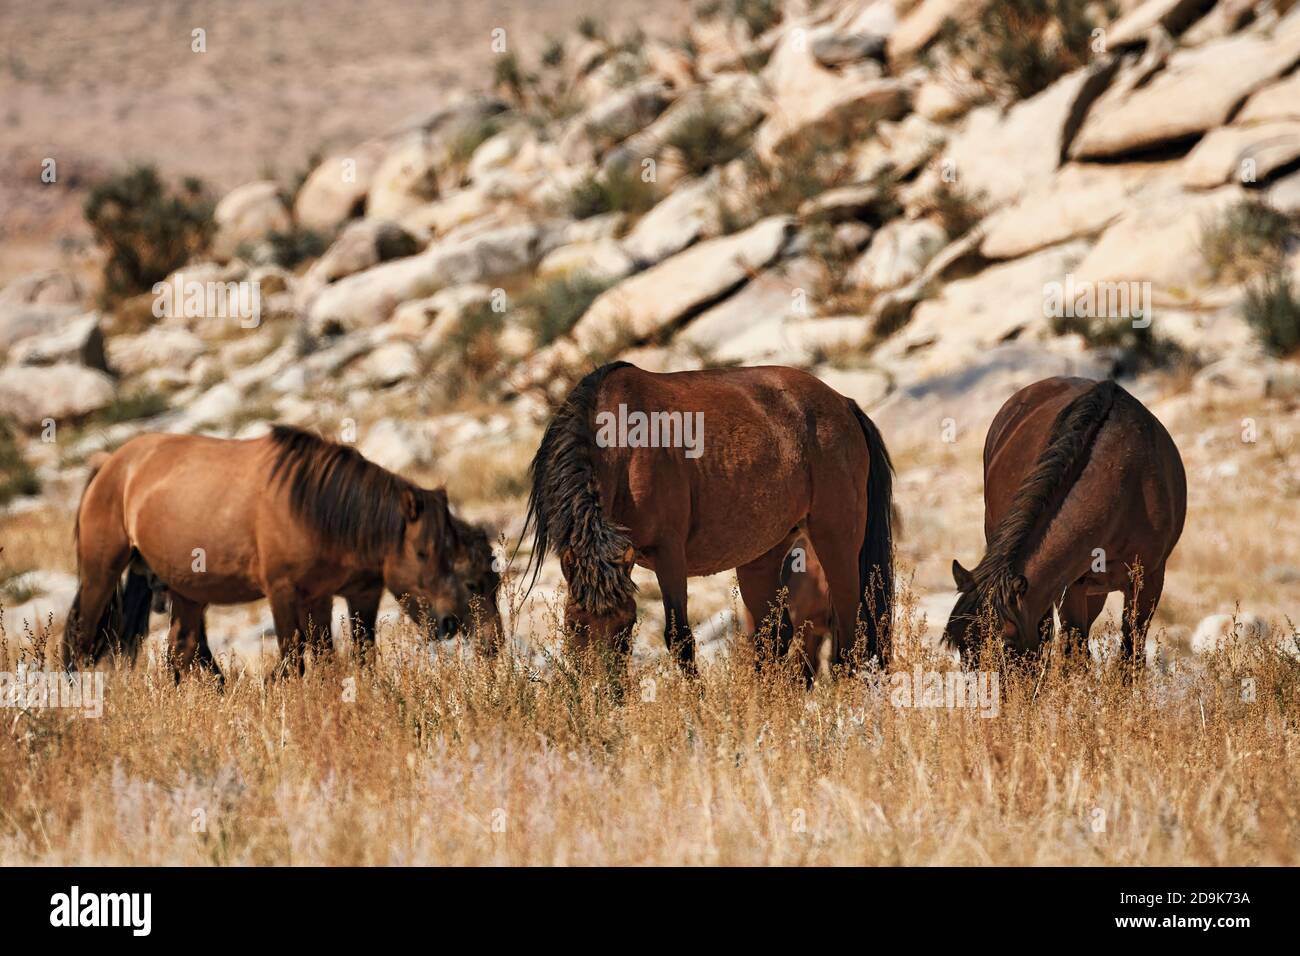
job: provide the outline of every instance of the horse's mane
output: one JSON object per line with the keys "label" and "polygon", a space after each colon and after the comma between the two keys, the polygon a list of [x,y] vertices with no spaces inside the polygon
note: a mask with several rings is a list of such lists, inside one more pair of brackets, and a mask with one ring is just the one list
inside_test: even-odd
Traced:
{"label": "horse's mane", "polygon": [[1128,395],[1115,381],[1110,379],[1100,382],[1074,399],[1059,412],[1050,430],[1048,443],[1013,497],[1011,504],[991,536],[986,553],[972,573],[976,583],[975,593],[1003,613],[1013,602],[1016,583],[1039,535],[1086,465],[1091,447],[1119,395]]}
{"label": "horse's mane", "polygon": [[311,433],[286,425],[274,425],[270,437],[275,446],[275,458],[270,479],[287,484],[292,512],[319,534],[327,546],[338,546],[370,556],[381,555],[400,545],[406,527],[401,505],[403,492],[413,492],[427,512],[435,516],[435,545],[440,556],[448,556],[455,545],[456,530],[443,493],[424,490],[370,461],[353,448],[331,442]]}
{"label": "horse's mane", "polygon": [[632,543],[624,531],[610,523],[602,512],[595,470],[593,416],[597,393],[606,376],[630,363],[616,362],[605,365],[588,374],[573,388],[547,427],[531,466],[532,478],[524,535],[533,529],[533,546],[526,572],[532,570],[530,585],[535,582],[546,555],[569,549],[573,557],[569,586],[572,599],[586,610],[603,614],[625,602],[636,590],[620,561]]}

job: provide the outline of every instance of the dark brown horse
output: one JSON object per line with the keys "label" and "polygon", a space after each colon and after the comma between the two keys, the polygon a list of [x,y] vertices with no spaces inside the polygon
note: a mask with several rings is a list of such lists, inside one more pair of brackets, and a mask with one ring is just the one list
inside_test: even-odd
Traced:
{"label": "dark brown horse", "polygon": [[1014,394],[999,411],[989,429],[984,450],[986,554],[972,572],[953,561],[953,573],[960,595],[946,628],[947,639],[968,659],[974,651],[981,609],[991,609],[1006,646],[1019,651],[1037,649],[1051,629],[1053,606],[1059,607],[1062,626],[1085,646],[1088,634],[1110,591],[1124,592],[1123,651],[1128,660],[1139,650],[1162,591],[1166,562],[1181,534],[1186,512],[1186,482],[1181,457],[1166,429],[1145,407],[1115,382],[1057,377],[1035,383]]}
{"label": "dark brown horse", "polygon": [[473,621],[488,650],[495,650],[502,632],[495,599],[498,582],[486,533],[453,517],[444,490],[424,490],[366,460],[356,450],[286,426],[276,426],[267,437],[244,441],[185,435],[147,434],[129,441],[94,471],[83,494],[76,523],[79,587],[65,626],[64,657],[68,664],[98,660],[115,647],[133,658],[148,627],[149,609],[164,586],[172,608],[168,655],[178,675],[196,664],[216,672],[204,629],[205,606],[269,598],[281,652],[281,669],[302,671],[305,644],[322,654],[331,650],[330,609],[334,595],[345,596],[362,657],[373,647],[375,621],[383,589],[389,589],[413,618],[421,617],[434,635],[446,638]]}
{"label": "dark brown horse", "polygon": [[[804,523],[823,567],[835,616],[834,661],[859,664],[858,621],[866,633],[865,657],[879,654],[881,627],[888,622],[894,596],[891,519],[892,467],[879,432],[855,404],[806,372],[780,367],[719,369],[665,374],[651,374],[623,362],[594,370],[573,389],[548,426],[535,457],[527,521],[534,533],[531,565],[535,572],[548,552],[558,553],[568,588],[566,623],[580,644],[600,641],[625,652],[636,613],[631,567],[637,563],[656,572],[663,598],[666,644],[688,671],[693,669],[694,647],[687,616],[687,578],[736,568],[743,601],[754,620],[762,621],[776,596],[792,530]],[[805,672],[811,677],[816,664],[815,646],[804,647]]]}

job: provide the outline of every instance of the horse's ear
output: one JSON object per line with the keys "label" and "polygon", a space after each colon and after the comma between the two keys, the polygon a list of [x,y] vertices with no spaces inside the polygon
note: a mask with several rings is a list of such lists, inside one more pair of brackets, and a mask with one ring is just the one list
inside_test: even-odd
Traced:
{"label": "horse's ear", "polygon": [[1028,587],[1027,578],[1023,575],[1017,575],[1012,582],[1011,589],[1012,593],[1017,601],[1022,598],[1027,591]]}
{"label": "horse's ear", "polygon": [[623,566],[626,571],[630,572],[635,564],[635,550],[633,546],[629,545],[620,559],[619,563]]}
{"label": "horse's ear", "polygon": [[960,592],[967,592],[975,589],[975,585],[973,575],[961,565],[955,558],[952,563],[952,572],[954,581],[957,587]]}
{"label": "horse's ear", "polygon": [[401,493],[400,500],[400,506],[403,517],[407,523],[412,523],[418,520],[423,510],[423,502],[420,495],[412,488],[404,488]]}
{"label": "horse's ear", "polygon": [[573,565],[573,556],[571,548],[565,546],[561,551],[559,556],[562,570],[567,580]]}

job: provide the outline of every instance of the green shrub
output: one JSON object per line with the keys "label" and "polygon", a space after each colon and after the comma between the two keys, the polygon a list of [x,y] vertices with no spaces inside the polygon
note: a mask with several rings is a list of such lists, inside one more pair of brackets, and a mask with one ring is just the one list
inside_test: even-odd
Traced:
{"label": "green shrub", "polygon": [[271,251],[270,258],[273,263],[283,268],[292,270],[305,261],[318,258],[326,251],[328,244],[322,235],[312,230],[295,227],[288,232],[271,231],[266,238]]}
{"label": "green shrub", "polygon": [[779,156],[769,162],[762,161],[754,151],[748,151],[742,156],[743,184],[738,197],[720,198],[718,213],[723,232],[739,231],[766,216],[793,213],[806,201],[828,190],[850,184],[853,179],[853,167],[837,133],[829,139],[802,138],[790,142]]}
{"label": "green shrub", "polygon": [[1300,350],[1300,293],[1294,285],[1290,274],[1283,265],[1275,269],[1258,281],[1247,286],[1243,308],[1245,320],[1258,331],[1267,350],[1276,355],[1287,356]]}
{"label": "green shrub", "polygon": [[1104,24],[1104,20],[1094,16],[1098,11],[1114,15],[1113,3],[1096,4],[1090,0],[1003,0],[984,6],[974,24],[960,24],[950,19],[941,30],[939,46],[948,50],[966,64],[974,80],[995,95],[1023,99],[1040,92],[1060,77],[1086,64],[1092,52],[1093,32]]}
{"label": "green shrub", "polygon": [[34,470],[27,461],[23,452],[18,434],[10,422],[0,418],[0,505],[8,504],[14,497],[37,494],[40,490],[40,482]]}
{"label": "green shrub", "polygon": [[642,180],[635,166],[611,169],[607,174],[594,173],[587,176],[572,189],[566,203],[569,212],[575,219],[584,219],[611,212],[623,212],[631,216],[637,216],[647,211],[654,205],[656,198],[652,185]]}
{"label": "green shrub", "polygon": [[563,44],[559,39],[550,38],[541,55],[541,63],[545,66],[551,68],[556,68],[564,62],[565,52]]}
{"label": "green shrub", "polygon": [[568,333],[599,295],[609,288],[610,282],[579,272],[545,280],[529,289],[519,300],[518,307],[528,313],[528,323],[535,334],[539,345],[545,345]]}
{"label": "green shrub", "polygon": [[1142,328],[1134,327],[1131,319],[1126,317],[1095,317],[1062,316],[1052,319],[1051,330],[1058,335],[1076,333],[1082,336],[1090,348],[1115,349],[1121,353],[1121,361],[1127,372],[1135,372],[1141,369],[1170,365],[1183,354],[1176,344],[1165,339],[1158,339],[1154,334],[1152,324]]}
{"label": "green shrub", "polygon": [[154,168],[143,165],[101,183],[92,189],[84,208],[85,216],[107,256],[104,271],[104,299],[110,304],[145,291],[206,249],[214,232],[213,205],[199,180],[187,178],[178,192],[168,192]]}
{"label": "green shrub", "polygon": [[169,404],[165,396],[157,392],[143,390],[119,396],[110,405],[94,414],[93,420],[100,425],[111,425],[155,417],[168,410]]}
{"label": "green shrub", "polygon": [[723,106],[711,97],[705,97],[689,111],[681,123],[667,139],[666,145],[675,149],[690,172],[698,176],[711,168],[731,161],[743,153],[749,142],[748,130],[737,130],[736,124],[729,119]]}
{"label": "green shrub", "polygon": [[1219,216],[1206,222],[1202,228],[1200,243],[1202,256],[1214,280],[1239,281],[1256,274],[1275,268],[1284,257],[1288,240],[1295,231],[1295,224],[1290,216],[1257,199],[1247,198],[1229,207]]}

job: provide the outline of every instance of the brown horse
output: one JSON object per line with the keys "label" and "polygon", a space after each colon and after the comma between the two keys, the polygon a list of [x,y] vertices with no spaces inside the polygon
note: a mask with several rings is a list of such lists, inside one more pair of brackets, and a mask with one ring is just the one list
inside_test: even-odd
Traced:
{"label": "brown horse", "polygon": [[[451,515],[444,489],[424,490],[366,460],[355,450],[287,426],[276,426],[267,437],[243,441],[186,435],[148,434],[130,440],[94,471],[83,494],[76,523],[79,587],[65,627],[64,658],[69,663],[100,660],[114,645],[132,659],[147,628],[150,607],[163,587],[172,607],[168,656],[178,676],[195,664],[217,672],[204,632],[205,606],[269,598],[281,653],[281,670],[302,669],[305,644],[322,654],[331,651],[330,610],[333,596],[345,596],[362,657],[373,648],[375,619],[383,589],[390,589],[413,619],[423,615],[434,636],[446,638],[473,620],[486,647],[495,651],[502,630],[495,600],[498,580],[486,534]],[[124,589],[118,585],[123,571],[129,569]]]}
{"label": "brown horse", "polygon": [[[892,466],[878,430],[854,403],[806,372],[780,367],[716,369],[656,375],[620,362],[590,372],[573,390],[548,425],[532,465],[533,479],[525,531],[533,529],[533,579],[548,551],[558,553],[568,588],[565,623],[580,645],[599,641],[626,653],[636,613],[631,567],[637,563],[656,572],[663,598],[666,645],[688,672],[694,667],[694,645],[687,617],[687,578],[736,568],[743,600],[752,618],[761,621],[776,597],[791,530],[804,523],[824,569],[835,617],[833,661],[854,665],[860,662],[857,621],[863,620],[868,658],[879,654],[881,626],[888,622],[894,594],[891,520]],[[818,655],[810,637],[803,663],[811,679]]]}
{"label": "brown horse", "polygon": [[960,595],[946,628],[946,638],[968,659],[973,654],[981,609],[991,608],[1007,647],[1021,651],[1037,649],[1051,629],[1053,606],[1059,607],[1062,624],[1085,648],[1088,634],[1110,591],[1124,592],[1123,652],[1130,660],[1141,645],[1162,591],[1166,562],[1181,534],[1186,513],[1186,482],[1181,457],[1169,433],[1145,407],[1115,382],[1057,377],[1037,382],[1016,393],[1003,405],[990,426],[984,449],[986,554],[972,572],[953,561],[953,573]]}

